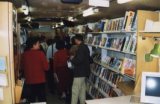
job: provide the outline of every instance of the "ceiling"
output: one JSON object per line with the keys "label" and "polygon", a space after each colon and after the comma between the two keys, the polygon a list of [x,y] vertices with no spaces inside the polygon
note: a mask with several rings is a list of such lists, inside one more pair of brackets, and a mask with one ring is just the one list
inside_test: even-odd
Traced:
{"label": "ceiling", "polygon": [[[83,2],[79,4],[65,4],[60,2],[62,1],[58,0],[14,0],[14,5],[15,3],[16,8],[18,8],[18,12],[19,22],[27,22],[23,20],[26,16],[20,10],[21,6],[26,3],[29,7],[29,12],[30,10],[29,16],[31,16],[35,21],[40,23],[42,25],[50,25],[54,23],[54,22],[58,22],[58,19],[66,19],[70,16],[72,16],[78,19],[78,23],[83,23],[97,21],[100,19],[107,18],[114,18],[124,16],[126,10],[136,10],[140,9],[147,10],[160,10],[160,0],[135,0],[131,2],[123,4],[117,4],[116,0],[110,0],[110,7],[106,8],[99,8],[99,10],[100,12],[94,15],[90,16],[84,18],[82,15],[82,11],[88,8],[89,7],[88,2],[88,0],[83,0]],[[47,20],[48,18],[48,22]]]}

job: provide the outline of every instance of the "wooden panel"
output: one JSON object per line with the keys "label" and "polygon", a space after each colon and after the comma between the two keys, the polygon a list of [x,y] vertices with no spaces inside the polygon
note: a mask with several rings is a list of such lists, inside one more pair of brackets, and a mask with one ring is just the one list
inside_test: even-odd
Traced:
{"label": "wooden panel", "polygon": [[140,94],[141,82],[141,75],[143,71],[148,72],[153,72],[158,71],[158,60],[154,58],[155,59],[151,62],[145,62],[145,55],[146,53],[150,53],[150,52],[153,47],[155,42],[153,38],[146,38],[144,41],[140,35],[139,31],[143,31],[145,26],[145,23],[146,19],[150,19],[154,21],[157,21],[159,17],[158,14],[159,13],[148,11],[138,11],[138,25],[137,23],[138,27],[137,46],[137,62],[136,77],[136,81],[135,94]]}
{"label": "wooden panel", "polygon": [[7,88],[6,86],[4,89],[4,101],[0,101],[0,104],[14,104],[14,98],[13,100],[14,96],[13,89],[14,85],[12,85],[14,81],[13,64],[13,51],[12,34],[12,24],[11,26],[12,18],[12,4],[7,2],[0,2],[0,43],[1,41],[0,48],[1,46],[0,51],[0,55],[3,56],[7,56],[7,64],[8,76],[8,80],[9,84]]}

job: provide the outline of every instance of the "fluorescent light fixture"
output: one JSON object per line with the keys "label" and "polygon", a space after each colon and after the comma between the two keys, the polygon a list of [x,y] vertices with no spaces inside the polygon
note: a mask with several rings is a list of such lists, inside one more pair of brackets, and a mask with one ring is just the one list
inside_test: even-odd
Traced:
{"label": "fluorescent light fixture", "polygon": [[108,1],[110,0],[89,0],[89,5],[92,6],[105,7],[109,7],[110,2]]}
{"label": "fluorescent light fixture", "polygon": [[88,9],[83,11],[83,17],[84,17],[95,14],[95,13],[99,12],[99,9],[89,8]]}
{"label": "fluorescent light fixture", "polygon": [[117,0],[117,3],[120,4],[126,3],[134,0]]}

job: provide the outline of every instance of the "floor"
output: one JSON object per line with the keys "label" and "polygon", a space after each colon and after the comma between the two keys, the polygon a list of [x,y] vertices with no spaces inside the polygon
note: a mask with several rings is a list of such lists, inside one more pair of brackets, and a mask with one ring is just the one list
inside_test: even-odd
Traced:
{"label": "floor", "polygon": [[50,93],[48,93],[47,96],[47,104],[65,104],[65,101],[58,98],[58,95],[54,94],[54,95]]}

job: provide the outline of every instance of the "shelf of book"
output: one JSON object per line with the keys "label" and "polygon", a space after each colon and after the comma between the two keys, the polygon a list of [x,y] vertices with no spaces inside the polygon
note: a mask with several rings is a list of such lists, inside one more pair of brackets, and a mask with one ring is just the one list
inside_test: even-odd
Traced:
{"label": "shelf of book", "polygon": [[156,37],[160,38],[160,32],[152,31],[141,31],[139,32],[142,37],[152,37],[150,38],[155,37]]}
{"label": "shelf of book", "polygon": [[103,32],[88,32],[91,34],[117,34],[117,33],[121,34],[124,33],[122,34],[129,33],[135,33],[137,31],[105,31]]}
{"label": "shelf of book", "polygon": [[[107,94],[99,88],[96,86],[95,87],[95,83],[94,85],[91,81],[87,80],[92,86],[93,87],[97,89],[99,93],[100,92],[104,97],[109,97],[109,95]],[[95,97],[94,96],[94,98],[95,98]]]}
{"label": "shelf of book", "polygon": [[99,77],[99,75],[92,71],[91,71],[94,75],[98,77],[103,81],[105,82],[110,86],[114,88],[116,88],[116,86],[112,84],[112,83],[101,77]]}
{"label": "shelf of book", "polygon": [[103,66],[103,67],[108,69],[112,71],[120,74],[125,77],[129,78],[131,80],[135,81],[135,78],[132,77],[125,74],[123,74],[119,71],[118,71],[115,69],[107,65],[102,63],[95,60],[94,61],[95,63],[100,65]]}
{"label": "shelf of book", "polygon": [[96,99],[95,98],[88,90],[87,93],[92,99]]}
{"label": "shelf of book", "polygon": [[111,48],[102,47],[97,45],[93,45],[86,43],[85,42],[86,45],[94,47],[103,49],[113,51],[122,53],[127,54],[136,55],[136,53],[127,52],[118,50]]}

